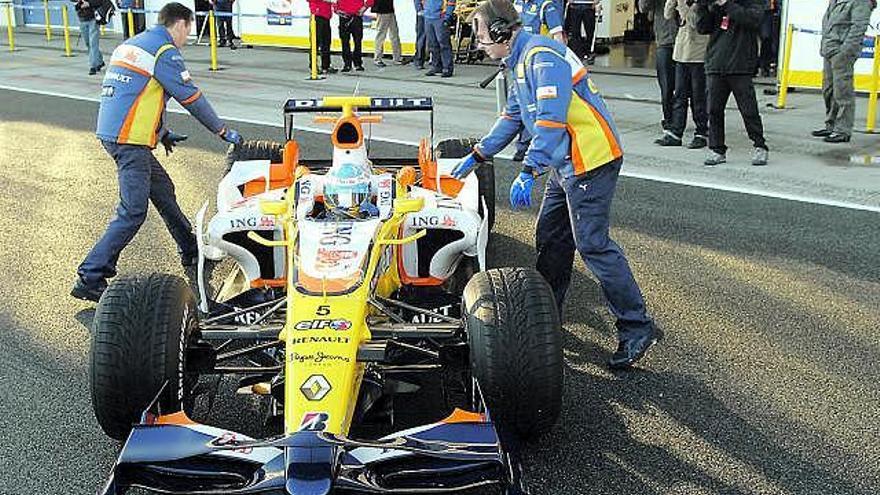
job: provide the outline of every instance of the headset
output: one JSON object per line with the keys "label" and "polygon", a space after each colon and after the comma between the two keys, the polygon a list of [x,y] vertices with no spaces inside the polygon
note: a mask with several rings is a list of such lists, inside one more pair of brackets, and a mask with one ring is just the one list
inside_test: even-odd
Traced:
{"label": "headset", "polygon": [[489,25],[488,31],[490,39],[496,44],[502,44],[507,42],[512,38],[513,30],[520,22],[509,22],[501,18],[495,18]]}

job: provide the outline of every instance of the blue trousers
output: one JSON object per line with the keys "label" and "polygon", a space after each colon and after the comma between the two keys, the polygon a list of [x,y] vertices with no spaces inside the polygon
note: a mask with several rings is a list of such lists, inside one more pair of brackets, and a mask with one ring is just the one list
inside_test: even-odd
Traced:
{"label": "blue trousers", "polygon": [[451,35],[449,30],[442,19],[424,19],[425,27],[427,34],[427,41],[432,57],[431,63],[433,70],[451,74],[453,71],[453,56],[451,42]]}
{"label": "blue trousers", "polygon": [[99,48],[100,32],[100,28],[94,20],[88,21],[80,21],[80,30],[81,36],[88,50],[90,68],[97,68],[103,64],[103,58]]}
{"label": "blue trousers", "polygon": [[416,36],[415,51],[413,61],[414,66],[418,68],[423,66],[428,58],[427,45],[427,35],[425,25],[425,21],[422,15],[417,15],[416,22]]}
{"label": "blue trousers", "polygon": [[587,266],[600,282],[609,309],[617,320],[618,337],[622,340],[648,335],[654,331],[653,323],[647,313],[643,297],[621,248],[609,237],[610,209],[622,161],[620,159],[578,176],[563,180],[554,170],[548,180],[536,227],[537,269],[550,284],[561,314],[566,293],[570,285],[575,249],[579,253]]}
{"label": "blue trousers", "polygon": [[91,285],[101,285],[106,278],[115,276],[117,263],[121,252],[130,242],[146,219],[149,201],[153,203],[178,246],[179,252],[190,254],[197,252],[197,245],[191,224],[178,205],[172,180],[153,155],[152,150],[145,146],[125,145],[102,141],[103,146],[116,163],[119,187],[119,200],[115,214],[103,235],[78,268],[78,273],[85,283]]}

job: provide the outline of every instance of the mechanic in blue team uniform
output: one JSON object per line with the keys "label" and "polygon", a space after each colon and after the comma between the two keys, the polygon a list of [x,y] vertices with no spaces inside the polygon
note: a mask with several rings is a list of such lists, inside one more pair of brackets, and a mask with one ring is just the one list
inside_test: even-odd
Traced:
{"label": "mechanic in blue team uniform", "polygon": [[[522,30],[531,34],[539,34],[549,36],[563,45],[567,44],[564,31],[564,14],[555,0],[514,0],[514,7],[519,14],[522,25]],[[523,127],[518,137],[513,161],[522,163],[531,140],[527,130]]]}
{"label": "mechanic in blue team uniform", "polygon": [[426,35],[427,43],[431,56],[431,67],[424,75],[431,76],[438,74],[445,78],[453,76],[453,55],[451,41],[451,31],[454,27],[454,12],[457,0],[421,0],[423,4],[422,14]]}
{"label": "mechanic in blue team uniform", "polygon": [[518,18],[510,0],[489,0],[479,5],[472,16],[478,43],[491,58],[502,59],[515,81],[506,109],[489,134],[478,143],[473,152],[456,166],[451,175],[460,178],[506,147],[524,125],[534,137],[525,158],[523,169],[510,188],[510,201],[513,208],[531,206],[531,192],[537,176],[550,172],[536,227],[537,268],[551,286],[560,312],[570,282],[575,249],[600,282],[610,310],[617,319],[619,346],[607,364],[614,369],[626,369],[643,357],[657,338],[657,331],[647,312],[643,298],[621,249],[609,236],[610,209],[623,157],[618,134],[608,110],[578,57],[564,46],[546,37],[529,34],[520,28]]}
{"label": "mechanic in blue team uniform", "polygon": [[173,182],[151,152],[161,142],[169,154],[176,143],[187,138],[163,127],[166,102],[172,96],[206,127],[227,142],[240,145],[241,137],[237,132],[226,127],[201,92],[192,82],[179,50],[186,43],[193,19],[193,11],[177,2],[165,5],[160,11],[158,25],[128,40],[114,51],[103,84],[96,133],[105,149],[116,162],[119,185],[119,201],[115,214],[102,237],[78,268],[78,277],[71,293],[74,297],[97,302],[107,285],[106,279],[116,274],[116,266],[120,253],[135,235],[146,218],[149,201],[153,203],[178,246],[183,267],[193,266],[197,258],[197,244],[191,225],[177,203]]}

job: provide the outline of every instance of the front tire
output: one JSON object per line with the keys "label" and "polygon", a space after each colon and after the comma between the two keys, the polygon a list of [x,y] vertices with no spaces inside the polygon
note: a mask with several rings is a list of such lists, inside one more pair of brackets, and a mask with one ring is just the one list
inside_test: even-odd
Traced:
{"label": "front tire", "polygon": [[524,268],[502,268],[488,270],[474,275],[464,290],[464,315],[470,352],[471,372],[479,385],[490,414],[500,431],[513,434],[524,440],[532,439],[548,431],[555,423],[561,411],[563,366],[561,326],[557,308],[550,287],[536,270]]}
{"label": "front tire", "polygon": [[226,166],[224,175],[228,174],[236,161],[261,160],[268,160],[272,163],[281,163],[283,159],[284,144],[267,140],[247,140],[238,145],[230,145],[227,150],[226,157]]}
{"label": "front tire", "polygon": [[90,380],[93,409],[98,422],[107,435],[118,440],[124,440],[143,412],[168,381],[159,405],[165,413],[183,410],[198,377],[185,372],[187,347],[198,330],[197,314],[195,297],[185,281],[180,277],[164,274],[151,274],[121,277],[108,287],[96,309],[90,355]]}

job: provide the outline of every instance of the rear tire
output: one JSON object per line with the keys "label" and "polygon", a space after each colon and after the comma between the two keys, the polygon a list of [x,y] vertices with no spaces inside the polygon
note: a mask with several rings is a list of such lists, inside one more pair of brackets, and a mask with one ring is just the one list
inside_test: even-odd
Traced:
{"label": "rear tire", "polygon": [[98,422],[107,435],[118,440],[124,440],[143,412],[157,395],[164,383],[169,382],[159,403],[164,413],[184,410],[198,376],[186,374],[186,356],[188,344],[198,331],[197,313],[195,297],[185,281],[180,277],[164,274],[152,274],[121,277],[107,288],[96,309],[90,355],[90,380],[93,409]]}
{"label": "rear tire", "polygon": [[[478,166],[474,172],[478,179],[480,201],[479,210],[480,216],[484,215],[482,201],[485,200],[488,219],[488,229],[492,231],[495,221],[495,178],[493,162],[490,160]],[[480,140],[476,138],[459,138],[457,139],[448,139],[440,141],[435,148],[435,158],[463,158],[473,151],[474,147]]]}
{"label": "rear tire", "polygon": [[501,432],[515,435],[524,440],[532,439],[548,431],[555,423],[560,413],[562,401],[563,360],[561,326],[557,308],[550,287],[536,270],[524,268],[502,268],[476,273],[464,289],[464,317],[470,351],[471,372],[479,385],[493,420]]}
{"label": "rear tire", "polygon": [[283,159],[284,144],[272,141],[264,140],[247,140],[238,145],[230,145],[226,154],[226,167],[224,175],[228,174],[231,170],[233,165],[236,161],[259,160],[270,160],[271,163],[281,163]]}

